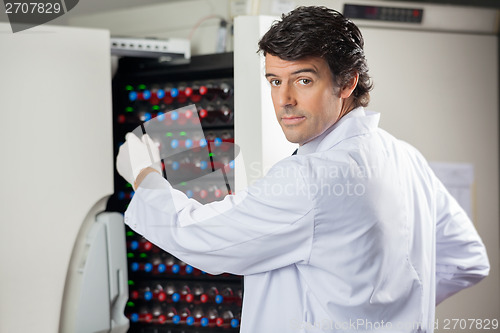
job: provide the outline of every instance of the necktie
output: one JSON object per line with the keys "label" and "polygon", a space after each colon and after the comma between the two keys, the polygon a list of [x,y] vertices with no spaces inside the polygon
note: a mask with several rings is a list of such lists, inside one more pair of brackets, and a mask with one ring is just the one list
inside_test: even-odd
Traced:
{"label": "necktie", "polygon": [[292,154],[292,156],[297,154],[298,149],[296,149]]}

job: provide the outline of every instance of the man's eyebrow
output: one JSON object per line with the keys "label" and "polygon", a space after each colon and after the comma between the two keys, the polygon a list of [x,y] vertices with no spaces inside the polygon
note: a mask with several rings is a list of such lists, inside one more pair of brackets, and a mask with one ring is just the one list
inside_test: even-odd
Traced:
{"label": "man's eyebrow", "polygon": [[[304,69],[300,69],[291,73],[293,75],[295,75],[303,73],[311,73],[318,76],[318,71],[312,68],[302,68]],[[271,77],[276,77],[278,76],[272,73],[266,73],[265,76],[266,78]]]}
{"label": "man's eyebrow", "polygon": [[310,68],[303,68],[305,69],[300,69],[292,73],[292,75],[294,75],[304,73],[311,73],[317,75],[318,75],[318,71],[316,69]]}

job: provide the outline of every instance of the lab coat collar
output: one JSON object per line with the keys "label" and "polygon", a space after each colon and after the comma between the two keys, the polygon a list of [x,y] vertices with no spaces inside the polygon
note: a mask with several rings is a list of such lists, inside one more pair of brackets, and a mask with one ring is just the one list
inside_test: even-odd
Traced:
{"label": "lab coat collar", "polygon": [[298,150],[297,155],[304,155],[316,152],[328,150],[340,142],[348,138],[365,134],[372,131],[378,127],[380,116],[380,114],[375,112],[367,111],[362,107],[359,107],[354,109],[345,115],[332,126],[319,136],[311,141],[299,147]]}

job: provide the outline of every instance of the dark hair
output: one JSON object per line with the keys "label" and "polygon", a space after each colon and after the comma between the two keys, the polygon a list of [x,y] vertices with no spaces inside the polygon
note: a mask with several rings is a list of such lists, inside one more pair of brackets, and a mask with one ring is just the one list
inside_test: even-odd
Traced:
{"label": "dark hair", "polygon": [[367,106],[370,98],[369,91],[373,88],[368,72],[368,68],[363,49],[364,41],[361,32],[355,24],[337,11],[320,6],[299,7],[287,14],[282,14],[282,20],[275,23],[259,42],[259,52],[276,56],[284,60],[291,61],[302,59],[308,57],[321,57],[327,62],[332,73],[334,81],[341,88],[345,87],[357,71],[359,75],[358,84],[353,93],[355,106]]}

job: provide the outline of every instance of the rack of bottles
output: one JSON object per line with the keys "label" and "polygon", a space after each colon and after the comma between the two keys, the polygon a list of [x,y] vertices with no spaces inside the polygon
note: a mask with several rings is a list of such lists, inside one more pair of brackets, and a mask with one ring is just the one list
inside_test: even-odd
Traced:
{"label": "rack of bottles", "polygon": [[[115,156],[127,133],[142,127],[159,146],[162,157],[162,166],[164,175],[174,187],[183,192],[189,197],[203,203],[219,200],[232,193],[234,181],[234,93],[232,73],[232,54],[192,57],[191,64],[172,67],[156,66],[139,59],[121,58],[119,70],[113,80],[113,96]],[[181,261],[127,228],[127,247],[129,286],[129,298],[125,312],[130,321],[130,333],[175,333],[179,332],[194,333],[239,332],[243,289],[241,277],[228,274],[213,276]],[[115,173],[115,192],[108,204],[108,210],[124,212],[134,194],[132,186]],[[223,170],[224,182],[211,176],[215,170]]]}
{"label": "rack of bottles", "polygon": [[[132,327],[150,328],[156,326],[172,329],[179,328],[186,332],[217,332],[233,330],[237,331],[240,322],[242,298],[242,288],[240,280],[228,274],[213,276],[197,269],[179,260],[173,256],[159,249],[148,241],[129,230],[127,234],[128,259],[130,276],[129,285],[129,300],[126,310],[126,315],[130,319]],[[139,332],[147,332],[146,329]]]}

